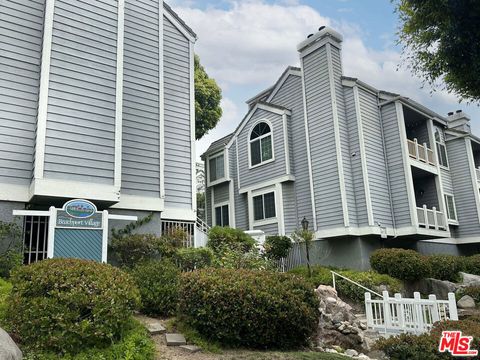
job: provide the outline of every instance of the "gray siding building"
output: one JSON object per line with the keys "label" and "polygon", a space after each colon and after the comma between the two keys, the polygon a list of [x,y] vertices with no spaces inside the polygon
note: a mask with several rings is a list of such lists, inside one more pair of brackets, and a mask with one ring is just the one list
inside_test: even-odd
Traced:
{"label": "gray siding building", "polygon": [[[0,7],[0,210],[0,221],[12,221],[12,210],[33,209],[43,210],[78,198],[90,200],[101,210],[107,209],[112,214],[136,215],[141,218],[153,212],[153,219],[144,230],[158,234],[172,224],[194,224],[196,217],[194,86],[194,46],[196,35],[167,4],[158,0],[111,0],[89,1],[43,0],[6,0]],[[39,250],[44,255],[46,231]],[[30,218],[24,223],[35,224]],[[45,226],[46,219],[37,221]]]}
{"label": "gray siding building", "polygon": [[343,76],[341,57],[342,36],[332,28],[324,27],[297,46],[301,68],[288,67],[275,84],[248,101],[249,111],[234,133],[213,143],[204,154],[207,182],[207,224],[236,227],[247,230],[262,230],[268,235],[289,235],[301,226],[302,219],[306,218],[316,235],[314,250],[317,262],[367,269],[369,253],[378,247],[409,247],[425,252],[468,254],[480,251],[480,169],[480,139],[471,133],[468,116],[462,112],[452,113],[445,117],[404,96],[379,90],[357,79]]}

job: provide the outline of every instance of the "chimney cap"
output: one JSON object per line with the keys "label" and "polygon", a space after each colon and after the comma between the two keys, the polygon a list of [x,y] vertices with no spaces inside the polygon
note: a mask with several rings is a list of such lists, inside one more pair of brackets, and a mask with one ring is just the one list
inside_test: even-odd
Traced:
{"label": "chimney cap", "polygon": [[309,35],[306,40],[302,41],[297,47],[297,51],[301,52],[307,48],[314,43],[324,38],[328,37],[339,44],[343,41],[343,37],[340,33],[333,29],[327,26],[320,26],[319,31],[311,36]]}
{"label": "chimney cap", "polygon": [[320,26],[318,30],[318,31],[322,31],[326,26]]}
{"label": "chimney cap", "polygon": [[310,37],[314,36],[313,32],[311,35],[310,33],[307,37],[307,39],[312,38]]}
{"label": "chimney cap", "polygon": [[463,111],[461,110],[456,110],[456,113],[461,113]]}
{"label": "chimney cap", "polygon": [[448,112],[448,116],[451,116],[455,113],[452,111],[450,112]]}

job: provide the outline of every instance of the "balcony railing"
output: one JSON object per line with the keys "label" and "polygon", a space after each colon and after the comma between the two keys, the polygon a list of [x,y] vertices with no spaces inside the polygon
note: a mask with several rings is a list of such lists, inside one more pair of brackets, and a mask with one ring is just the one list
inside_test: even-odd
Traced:
{"label": "balcony railing", "polygon": [[432,209],[428,209],[426,205],[423,205],[423,207],[417,207],[417,214],[419,226],[427,229],[442,230],[447,230],[446,219],[444,213],[439,211],[434,207]]}
{"label": "balcony railing", "polygon": [[435,162],[433,150],[429,148],[427,144],[419,144],[416,138],[414,138],[414,141],[407,139],[409,156],[412,158],[425,163],[435,166]]}
{"label": "balcony railing", "polygon": [[477,182],[480,183],[480,167],[479,167],[475,169],[476,173]]}

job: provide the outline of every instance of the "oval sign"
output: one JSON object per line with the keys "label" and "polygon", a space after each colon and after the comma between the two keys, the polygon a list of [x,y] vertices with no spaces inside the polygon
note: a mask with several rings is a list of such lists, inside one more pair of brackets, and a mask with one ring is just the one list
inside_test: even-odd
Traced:
{"label": "oval sign", "polygon": [[64,204],[64,209],[69,216],[76,218],[88,218],[95,214],[97,210],[96,206],[92,203],[86,200],[82,200],[76,199],[77,200],[72,200]]}

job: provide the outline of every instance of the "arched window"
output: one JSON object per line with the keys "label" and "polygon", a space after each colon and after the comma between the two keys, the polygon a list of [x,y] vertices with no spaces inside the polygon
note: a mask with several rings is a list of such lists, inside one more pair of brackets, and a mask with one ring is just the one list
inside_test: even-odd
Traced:
{"label": "arched window", "polygon": [[273,159],[272,134],[270,126],[265,122],[259,122],[252,130],[250,136],[250,147],[251,167]]}

